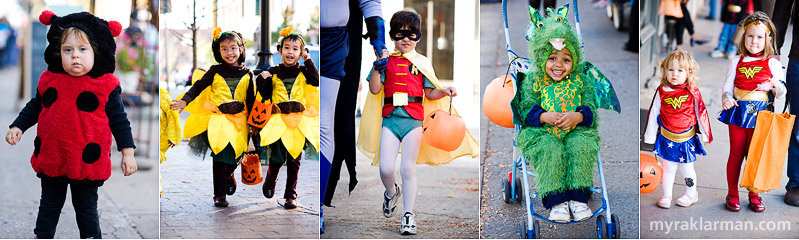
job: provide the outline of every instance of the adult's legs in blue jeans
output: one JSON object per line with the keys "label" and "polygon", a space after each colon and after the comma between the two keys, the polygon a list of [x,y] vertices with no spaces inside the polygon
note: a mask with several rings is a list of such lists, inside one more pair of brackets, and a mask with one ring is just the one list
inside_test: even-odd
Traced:
{"label": "adult's legs in blue jeans", "polygon": [[719,35],[719,41],[718,45],[715,50],[726,52],[728,49],[728,45],[732,44],[732,39],[735,29],[735,25],[733,24],[724,23],[723,26],[721,33]]}
{"label": "adult's legs in blue jeans", "polygon": [[[786,191],[793,187],[799,187],[799,141],[797,138],[797,133],[799,133],[799,118],[794,123],[791,135],[788,155],[787,174],[789,180],[786,186]],[[799,60],[794,60],[789,60],[786,79],[787,79],[787,85],[789,100],[790,111],[793,115],[799,113]]]}

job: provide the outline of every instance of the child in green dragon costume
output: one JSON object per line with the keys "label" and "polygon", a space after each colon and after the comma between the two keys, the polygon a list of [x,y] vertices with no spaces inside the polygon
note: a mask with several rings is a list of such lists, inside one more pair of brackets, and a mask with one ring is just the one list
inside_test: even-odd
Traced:
{"label": "child in green dragon costume", "polygon": [[542,18],[535,9],[530,9],[532,23],[528,29],[529,50],[533,66],[524,79],[519,81],[516,94],[511,104],[514,114],[514,123],[522,126],[521,131],[517,132],[516,143],[525,158],[536,169],[539,192],[545,207],[550,209],[549,217],[551,221],[564,223],[585,220],[594,214],[587,204],[591,193],[590,189],[593,185],[593,173],[600,145],[600,138],[598,132],[598,108],[605,108],[620,112],[618,101],[610,83],[594,66],[584,60],[580,36],[571,27],[566,19],[568,4],[555,10],[547,9],[548,17]]}

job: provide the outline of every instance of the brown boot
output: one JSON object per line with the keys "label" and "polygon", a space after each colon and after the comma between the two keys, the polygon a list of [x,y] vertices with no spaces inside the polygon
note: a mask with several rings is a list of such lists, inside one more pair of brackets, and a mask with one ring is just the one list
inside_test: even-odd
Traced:
{"label": "brown boot", "polygon": [[791,187],[787,192],[785,196],[784,201],[786,204],[794,206],[799,207],[799,187]]}

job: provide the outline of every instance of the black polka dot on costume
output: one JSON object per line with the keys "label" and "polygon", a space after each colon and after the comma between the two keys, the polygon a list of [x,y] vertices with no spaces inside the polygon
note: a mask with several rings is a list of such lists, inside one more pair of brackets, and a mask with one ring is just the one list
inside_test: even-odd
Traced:
{"label": "black polka dot on costume", "polygon": [[92,112],[97,109],[99,105],[99,101],[97,97],[94,93],[87,91],[80,93],[76,101],[77,108],[82,111],[88,112]]}
{"label": "black polka dot on costume", "polygon": [[40,149],[42,144],[41,139],[39,136],[36,136],[34,142],[34,148],[35,146],[34,152],[34,156],[37,157],[38,157],[39,153],[40,153]]}
{"label": "black polka dot on costume", "polygon": [[46,90],[42,96],[42,103],[44,107],[49,107],[56,101],[58,97],[58,93],[56,89],[52,87],[51,87]]}
{"label": "black polka dot on costume", "polygon": [[99,144],[95,143],[90,143],[86,145],[86,146],[83,150],[82,155],[82,159],[85,163],[90,164],[91,164],[95,162],[100,159],[99,158],[101,154],[101,149]]}

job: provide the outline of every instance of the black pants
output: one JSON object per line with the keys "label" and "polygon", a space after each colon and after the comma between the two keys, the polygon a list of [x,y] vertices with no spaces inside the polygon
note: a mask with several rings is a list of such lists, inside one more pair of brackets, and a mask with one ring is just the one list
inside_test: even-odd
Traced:
{"label": "black pants", "polygon": [[228,181],[232,181],[235,185],[235,179],[233,176],[233,174],[236,169],[238,165],[232,165],[224,163],[217,161],[213,161],[213,180],[214,196],[221,197],[226,196],[226,189]]}
{"label": "black pants", "polygon": [[[296,189],[298,178],[298,174],[300,166],[300,156],[296,159],[292,159],[290,155],[286,156],[287,174],[287,179],[283,199],[296,199],[297,197]],[[284,163],[269,163],[268,168],[267,175],[265,181],[264,190],[274,190],[277,181],[277,177],[281,168]]]}
{"label": "black pants", "polygon": [[549,209],[555,205],[565,202],[570,201],[576,201],[580,202],[587,203],[591,196],[591,192],[589,188],[584,188],[580,189],[570,190],[557,192],[550,194],[546,197],[542,198],[542,202],[545,208]]}
{"label": "black pants", "polygon": [[693,24],[688,11],[685,3],[681,3],[680,5],[683,14],[683,18],[677,18],[670,16],[666,16],[666,19],[671,19],[676,20],[675,27],[674,25],[675,31],[675,37],[677,46],[682,45],[683,41],[683,34],[686,29],[691,36],[695,33]]}
{"label": "black pants", "polygon": [[67,187],[69,185],[71,189],[72,202],[76,215],[76,219],[81,239],[94,238],[98,239],[102,238],[97,207],[98,193],[98,187],[92,185],[70,184],[42,178],[41,183],[42,191],[38,215],[34,232],[37,238],[45,238],[50,239],[54,238],[56,229],[63,205],[65,204]]}

